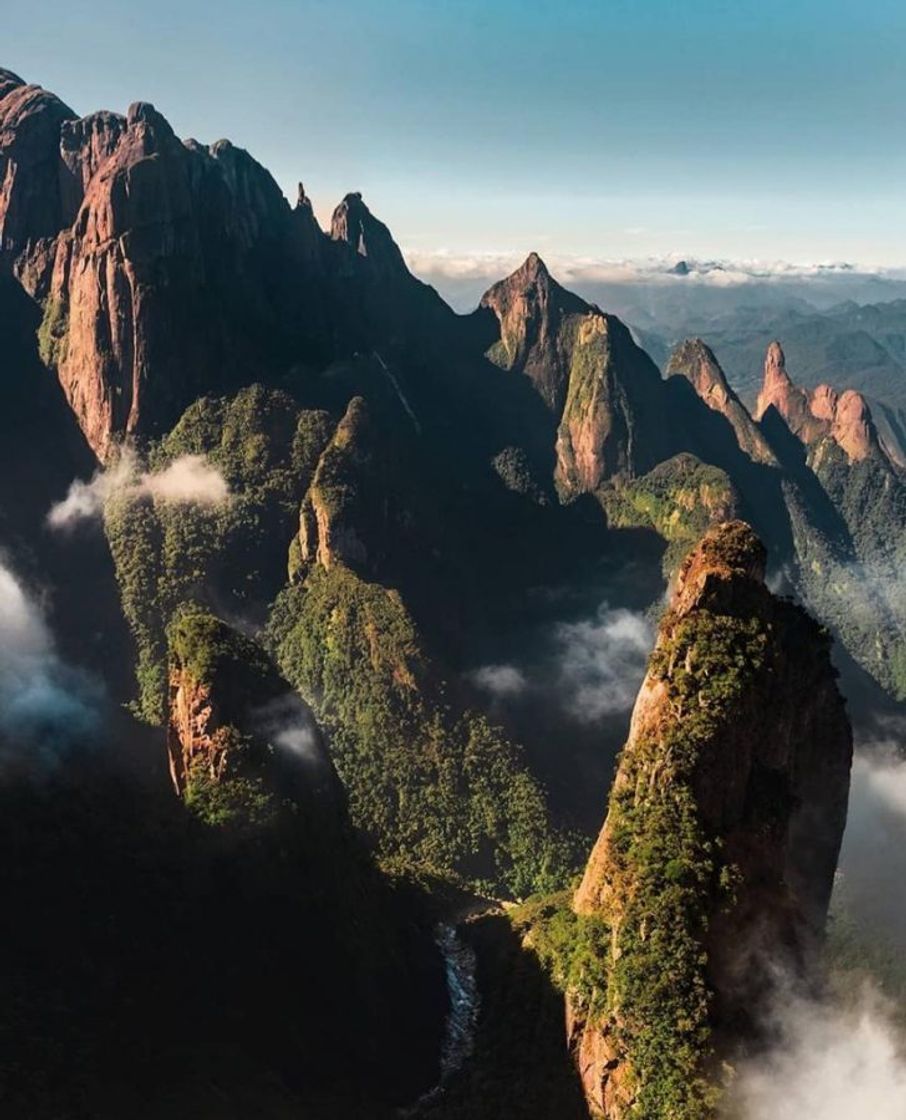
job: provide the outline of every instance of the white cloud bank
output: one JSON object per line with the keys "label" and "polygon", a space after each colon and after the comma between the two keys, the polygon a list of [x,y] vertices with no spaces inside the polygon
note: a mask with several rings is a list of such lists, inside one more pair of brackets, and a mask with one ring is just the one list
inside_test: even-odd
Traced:
{"label": "white cloud bank", "polygon": [[582,722],[593,722],[603,716],[629,710],[633,705],[643,678],[654,639],[654,628],[645,616],[625,609],[610,609],[604,604],[593,619],[558,625],[555,632],[560,683],[566,709]]}
{"label": "white cloud bank", "polygon": [[852,1007],[836,1008],[817,1002],[797,1000],[786,1003],[778,1013],[779,1041],[769,1055],[740,1068],[738,1082],[728,1110],[728,1119],[756,1120],[902,1120],[906,1112],[906,1066],[902,1040],[887,1007],[867,988]]}
{"label": "white cloud bank", "polygon": [[[906,281],[906,269],[877,269],[843,261],[797,263],[780,261],[681,258],[677,255],[639,259],[610,260],[588,256],[562,256],[553,254],[544,259],[552,273],[563,283],[652,284],[670,285],[695,284],[720,287],[729,287],[758,283],[862,277]],[[528,254],[514,252],[458,253],[441,250],[410,250],[405,253],[408,266],[416,275],[454,280],[485,280],[491,283],[503,278],[521,265]]]}
{"label": "white cloud bank", "polygon": [[0,737],[4,741],[0,751],[0,766],[14,758],[27,763],[52,759],[60,749],[95,731],[99,723],[100,689],[87,676],[65,664],[59,656],[41,609],[9,567],[0,560]]}
{"label": "white cloud bank", "polygon": [[124,450],[116,464],[108,469],[97,471],[89,482],[74,479],[65,498],[51,507],[47,517],[48,526],[57,530],[70,529],[81,521],[100,517],[108,498],[118,492],[134,497],[147,496],[165,502],[211,506],[225,503],[230,497],[229,487],[221,473],[201,455],[182,455],[158,472],[142,472],[133,451]]}
{"label": "white cloud bank", "polygon": [[[727,1120],[854,1120],[902,1120],[906,1115],[906,1036],[903,1029],[904,1008],[894,1006],[867,983],[854,996],[830,995],[819,1002],[784,993],[782,982],[768,1021],[777,1040],[768,1052],[742,1064],[727,1106]],[[872,943],[901,959],[906,946],[906,899],[902,888],[906,877],[906,762],[895,746],[902,728],[891,727],[891,741],[861,749],[854,759],[848,823],[841,856],[834,910]]]}

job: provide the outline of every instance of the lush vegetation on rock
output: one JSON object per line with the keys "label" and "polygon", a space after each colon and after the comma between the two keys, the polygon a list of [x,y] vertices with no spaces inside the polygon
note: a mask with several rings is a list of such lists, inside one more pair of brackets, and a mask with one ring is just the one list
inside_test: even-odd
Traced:
{"label": "lush vegetation on rock", "polygon": [[689,549],[712,524],[735,517],[738,509],[738,497],[728,475],[720,468],[703,463],[690,454],[683,453],[665,461],[640,478],[611,483],[598,489],[597,494],[612,527],[651,527],[668,543],[663,562],[665,572],[669,577]]}
{"label": "lush vegetation on rock", "polygon": [[202,455],[221,472],[230,489],[229,501],[213,506],[171,502],[127,489],[114,493],[105,504],[105,526],[115,563],[124,611],[137,644],[138,709],[148,722],[161,723],[165,693],[166,627],[183,603],[199,602],[255,620],[285,581],[287,544],[297,528],[299,504],[333,426],[326,412],[300,411],[288,395],[253,385],[229,399],[202,398],[190,407],[170,434],[149,452],[149,467],[159,471],[183,454]]}
{"label": "lush vegetation on rock", "polygon": [[522,896],[561,881],[567,863],[565,845],[552,836],[542,790],[526,770],[516,747],[481,715],[459,709],[431,669],[417,632],[398,592],[365,581],[341,565],[313,570],[305,584],[285,588],[275,603],[268,628],[269,643],[282,672],[311,705],[328,739],[335,764],[347,789],[353,821],[366,832],[383,856],[488,890]]}
{"label": "lush vegetation on rock", "polygon": [[897,699],[906,699],[906,579],[906,480],[898,469],[875,457],[850,463],[842,450],[828,438],[809,454],[812,468],[842,518],[851,539],[853,556],[849,563],[825,563],[819,579],[807,580],[808,595],[839,631],[850,653]]}
{"label": "lush vegetation on rock", "polygon": [[609,984],[608,967],[610,944],[610,929],[598,915],[578,915],[572,907],[572,891],[562,891],[554,894],[533,896],[511,911],[509,915],[515,929],[523,939],[526,947],[534,953],[557,989],[571,998],[574,1006],[594,1020],[604,1012]]}
{"label": "lush vegetation on rock", "polygon": [[770,637],[760,620],[735,618],[698,609],[673,624],[666,620],[666,638],[651,656],[650,673],[667,688],[669,714],[662,726],[636,739],[621,757],[619,776],[610,797],[608,819],[613,900],[602,917],[612,929],[605,997],[592,1001],[580,990],[579,1004],[589,1004],[590,1021],[608,1025],[625,1057],[637,1114],[647,1119],[700,1120],[710,1114],[716,1099],[715,1087],[705,1072],[710,1053],[710,995],[706,970],[705,934],[715,905],[731,903],[738,873],[723,860],[719,843],[702,824],[693,785],[696,767],[733,715],[735,704],[764,664]]}
{"label": "lush vegetation on rock", "polygon": [[68,312],[59,301],[49,299],[45,304],[42,320],[37,333],[38,352],[42,362],[49,367],[55,367],[65,357],[67,333],[69,328]]}

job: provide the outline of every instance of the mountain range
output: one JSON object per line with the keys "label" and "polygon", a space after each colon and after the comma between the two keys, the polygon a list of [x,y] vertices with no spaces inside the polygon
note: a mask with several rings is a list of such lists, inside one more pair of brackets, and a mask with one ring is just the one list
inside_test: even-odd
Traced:
{"label": "mountain range", "polygon": [[[760,334],[733,323],[649,357],[639,331],[562,286],[535,252],[462,315],[410,272],[388,228],[351,192],[322,231],[303,186],[291,206],[263,166],[228,141],[181,140],[151,104],[80,117],[54,94],[0,70],[0,345],[3,447],[0,511],[10,602],[42,622],[41,669],[59,696],[92,712],[92,723],[1,720],[5,826],[12,948],[5,955],[3,1104],[10,1116],[437,1116],[709,1117],[741,1047],[754,1046],[773,974],[755,950],[806,982],[820,950],[846,813],[853,736],[836,675],[858,719],[906,701],[906,442],[898,388],[897,303],[791,318],[789,370],[784,339],[766,344],[760,384],[726,376],[717,355],[748,363]],[[11,666],[36,665],[36,646],[8,621]],[[856,382],[844,338],[875,339],[878,375],[859,357]],[[817,332],[835,355],[825,366],[799,348]],[[465,990],[467,1051],[450,1043]],[[61,928],[75,964],[60,959]]]}

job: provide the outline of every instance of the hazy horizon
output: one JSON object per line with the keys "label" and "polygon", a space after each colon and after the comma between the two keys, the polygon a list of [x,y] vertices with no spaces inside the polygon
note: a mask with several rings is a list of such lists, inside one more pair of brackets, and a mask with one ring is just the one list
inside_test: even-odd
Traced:
{"label": "hazy horizon", "polygon": [[7,13],[3,65],[59,94],[78,114],[152,100],[181,135],[210,143],[225,135],[268,167],[291,200],[302,179],[323,223],[342,194],[359,189],[409,254],[524,256],[527,252],[617,261],[663,257],[812,264],[846,261],[867,269],[906,266],[906,234],[900,221],[906,150],[896,144],[906,73],[899,62],[906,10],[886,0],[867,9],[842,0],[726,4],[702,0],[687,5],[571,2],[553,9],[533,4],[395,0],[379,5],[353,0],[339,7],[316,0],[295,4],[269,0],[254,9],[225,2],[213,20],[198,1],[131,6],[128,25],[111,0],[95,4],[91,21],[58,0],[36,9],[16,8]]}

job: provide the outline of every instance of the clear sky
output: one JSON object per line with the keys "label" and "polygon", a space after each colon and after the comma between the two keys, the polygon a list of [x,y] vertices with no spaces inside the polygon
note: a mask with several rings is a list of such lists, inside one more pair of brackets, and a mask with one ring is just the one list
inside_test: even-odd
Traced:
{"label": "clear sky", "polygon": [[80,113],[150,99],[181,134],[209,142],[226,135],[269,167],[291,199],[301,178],[323,218],[348,190],[359,189],[405,248],[422,252],[543,252],[615,258],[668,254],[899,265],[906,263],[906,8],[902,0],[482,0],[220,0],[219,4],[195,0],[3,0],[1,64],[53,90]]}

